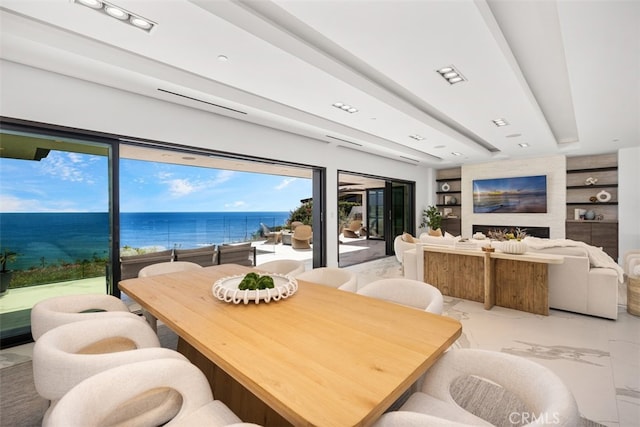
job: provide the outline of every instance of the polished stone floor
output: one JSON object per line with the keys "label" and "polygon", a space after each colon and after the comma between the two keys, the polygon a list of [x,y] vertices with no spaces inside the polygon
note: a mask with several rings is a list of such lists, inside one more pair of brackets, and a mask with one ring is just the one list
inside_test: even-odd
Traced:
{"label": "polished stone floor", "polygon": [[[463,324],[463,333],[455,346],[486,349],[516,354],[546,366],[560,376],[574,394],[582,416],[607,426],[630,427],[640,427],[640,318],[627,314],[625,306],[620,306],[618,320],[614,321],[554,310],[547,316],[537,315],[499,307],[486,311],[480,303],[445,296],[445,315],[458,319]],[[347,268],[357,273],[359,286],[381,278],[402,277],[401,266],[393,256],[382,259],[352,266]],[[33,343],[0,351],[0,367],[7,366],[30,359]],[[620,294],[627,293],[622,288]]]}

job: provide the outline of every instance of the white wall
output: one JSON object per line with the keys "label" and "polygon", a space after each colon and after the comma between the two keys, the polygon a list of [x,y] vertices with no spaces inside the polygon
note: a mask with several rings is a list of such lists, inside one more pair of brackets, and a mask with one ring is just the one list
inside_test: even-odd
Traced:
{"label": "white wall", "polygon": [[[337,230],[337,170],[357,172],[416,182],[416,227],[419,223],[422,208],[431,202],[432,184],[430,169],[338,147],[324,142],[187,107],[6,61],[0,60],[0,115],[15,118],[152,140],[306,164],[327,168],[327,230]],[[327,232],[327,265],[337,266],[337,234]]]}
{"label": "white wall", "polygon": [[640,147],[620,149],[618,155],[618,177],[619,183],[618,192],[619,206],[618,204],[619,224],[619,254],[621,261],[627,251],[634,249],[640,249]]}
{"label": "white wall", "polygon": [[[471,237],[473,225],[524,226],[550,227],[550,238],[565,238],[566,202],[566,161],[565,156],[552,156],[542,158],[511,160],[504,160],[480,164],[462,166],[462,236]],[[473,190],[472,183],[473,179],[485,179],[511,177],[528,176],[534,175],[547,175],[547,213],[520,213],[516,214],[500,213],[492,213],[474,214],[472,198]]]}

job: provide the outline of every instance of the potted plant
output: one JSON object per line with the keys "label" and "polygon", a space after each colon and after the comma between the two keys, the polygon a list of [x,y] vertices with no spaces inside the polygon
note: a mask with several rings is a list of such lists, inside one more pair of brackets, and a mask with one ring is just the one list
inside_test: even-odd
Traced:
{"label": "potted plant", "polygon": [[7,269],[7,264],[14,262],[17,258],[18,254],[8,249],[5,248],[0,250],[0,263],[1,267],[0,274],[0,296],[5,295],[8,289],[9,285],[11,281],[13,272]]}
{"label": "potted plant", "polygon": [[440,213],[435,205],[431,205],[424,209],[422,215],[422,221],[420,227],[428,227],[430,230],[429,234],[442,235],[440,228],[442,223],[442,217]]}

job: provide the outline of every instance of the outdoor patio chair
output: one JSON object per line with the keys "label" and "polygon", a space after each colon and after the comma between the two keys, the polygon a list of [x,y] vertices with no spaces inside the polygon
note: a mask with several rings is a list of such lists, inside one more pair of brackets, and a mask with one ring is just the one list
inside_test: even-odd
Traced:
{"label": "outdoor patio chair", "polygon": [[343,236],[347,238],[359,238],[360,236],[359,234],[362,227],[362,221],[358,220],[353,220],[355,221],[351,221],[349,225],[342,230]]}
{"label": "outdoor patio chair", "polygon": [[311,249],[310,241],[312,237],[312,230],[311,226],[307,225],[300,225],[296,227],[296,228],[292,236],[291,241],[291,245],[293,249]]}
{"label": "outdoor patio chair", "polygon": [[265,224],[261,223],[260,223],[262,230],[262,235],[268,240],[264,243],[273,244],[275,244],[280,243],[282,234],[281,232],[271,231]]}
{"label": "outdoor patio chair", "polygon": [[245,243],[219,245],[217,261],[218,265],[231,263],[240,265],[251,266],[256,266],[256,248],[251,245],[251,241]]}
{"label": "outdoor patio chair", "polygon": [[216,264],[216,245],[211,245],[193,249],[174,249],[175,261],[185,261],[195,263],[203,267],[211,266]]}

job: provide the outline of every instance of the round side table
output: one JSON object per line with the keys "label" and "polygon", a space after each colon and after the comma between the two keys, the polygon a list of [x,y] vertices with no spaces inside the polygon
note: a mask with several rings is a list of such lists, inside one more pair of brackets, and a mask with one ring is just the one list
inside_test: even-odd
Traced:
{"label": "round side table", "polygon": [[627,311],[633,315],[640,316],[640,276],[628,276],[627,293]]}

